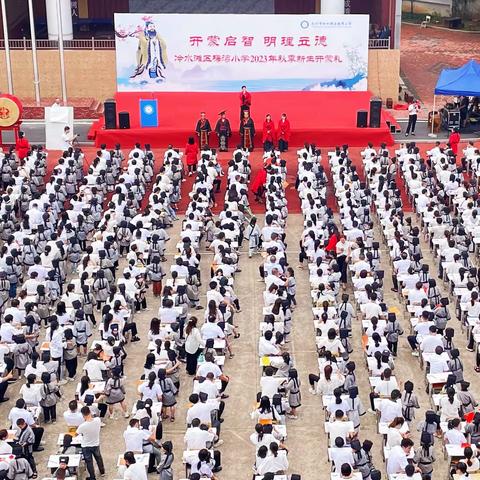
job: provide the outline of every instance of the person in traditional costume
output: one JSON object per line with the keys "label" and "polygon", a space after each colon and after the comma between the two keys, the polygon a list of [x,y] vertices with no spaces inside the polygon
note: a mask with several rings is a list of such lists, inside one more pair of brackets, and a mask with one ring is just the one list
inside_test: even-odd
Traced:
{"label": "person in traditional costume", "polygon": [[288,150],[288,145],[290,137],[290,123],[285,113],[283,113],[279,122],[277,130],[278,148],[279,152],[283,152]]}
{"label": "person in traditional costume", "polygon": [[245,110],[242,120],[240,123],[240,135],[241,139],[242,147],[250,152],[254,150],[254,140],[255,130],[254,123],[250,115],[249,111]]}
{"label": "person in traditional costume", "polygon": [[274,148],[275,142],[275,126],[270,114],[267,114],[265,120],[263,124],[263,132],[262,137],[263,147],[265,152],[270,152]]}
{"label": "person in traditional costume", "polygon": [[240,101],[240,120],[241,122],[244,117],[244,116],[243,112],[247,110],[248,111],[250,111],[251,103],[251,99],[252,99],[251,95],[247,90],[247,88],[244,84],[241,88],[241,91],[239,95]]}
{"label": "person in traditional costume", "polygon": [[215,127],[215,131],[218,137],[218,145],[219,151],[224,152],[228,151],[228,139],[232,134],[229,120],[226,117],[226,112],[224,111],[219,112],[220,117],[217,122]]}
{"label": "person in traditional costume", "polygon": [[199,141],[200,148],[209,145],[209,136],[212,130],[210,123],[206,116],[205,112],[201,112],[201,117],[198,121],[196,127],[196,131]]}
{"label": "person in traditional costume", "polygon": [[167,60],[167,56],[166,43],[157,33],[155,24],[150,21],[146,21],[144,30],[138,33],[137,64],[135,71],[131,76],[132,79],[138,77],[145,83],[152,81],[162,82],[165,78],[163,70],[166,70]]}

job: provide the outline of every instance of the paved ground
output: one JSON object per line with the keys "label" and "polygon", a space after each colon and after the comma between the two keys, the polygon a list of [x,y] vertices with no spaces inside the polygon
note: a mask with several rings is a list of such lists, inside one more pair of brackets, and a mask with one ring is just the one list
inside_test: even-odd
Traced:
{"label": "paved ground", "polygon": [[[45,144],[45,126],[43,121],[24,121],[22,124],[22,129],[25,133],[31,144],[37,144],[35,143]],[[81,143],[87,142],[85,143],[94,144],[87,141],[87,134],[92,122],[82,120],[74,122],[74,131],[79,134]],[[2,133],[2,142],[9,143],[14,143],[14,136],[13,132],[7,131]]]}
{"label": "paved ground", "polygon": [[[418,143],[422,143],[439,141],[444,142],[448,140],[450,133],[445,130],[441,130],[434,138],[430,137],[431,130],[426,120],[418,120],[416,126],[415,136],[406,137],[405,132],[408,123],[408,119],[402,119],[398,121],[402,132],[393,135],[396,142],[414,141]],[[480,125],[476,131],[472,129],[469,132],[461,131],[462,141],[474,140],[477,141],[480,136]],[[426,111],[426,108],[422,109]]]}
{"label": "paved ground", "polygon": [[422,28],[418,25],[402,24],[401,37],[401,71],[402,77],[414,94],[424,102],[430,104],[433,99],[433,93],[440,71],[444,68],[459,67],[469,60],[480,58],[480,34],[467,32],[433,28]]}
{"label": "paved ground", "polygon": [[[234,343],[235,358],[226,362],[225,372],[231,377],[222,436],[225,442],[220,448],[223,456],[223,471],[218,475],[220,479],[232,479],[249,478],[254,457],[254,450],[248,440],[254,426],[249,417],[259,383],[260,370],[257,357],[258,325],[261,315],[263,285],[257,282],[260,257],[249,259],[243,254],[239,263],[243,271],[236,276],[235,289],[238,293],[243,311],[237,316],[235,322],[240,326],[241,338]],[[298,295],[298,308],[294,311],[293,340],[289,347],[294,356],[295,362],[301,378],[303,400],[298,421],[289,421],[287,445],[289,449],[290,473],[300,472],[303,480],[319,480],[319,468],[325,472],[329,467],[327,463],[326,438],[322,428],[324,418],[319,397],[308,394],[308,373],[317,371],[317,356],[315,350],[308,279],[306,271],[297,269]],[[129,347],[126,372],[128,379],[128,404],[132,404],[136,397],[135,382],[141,373],[147,344],[146,337],[149,321],[158,307],[158,300],[149,299],[149,311],[136,316],[142,341]],[[396,376],[402,383],[408,379],[413,379],[423,412],[430,406],[429,399],[425,393],[424,376],[417,360],[412,357],[404,335],[400,340],[399,356],[396,362]],[[164,439],[172,439],[176,448],[175,479],[183,478],[183,468],[181,462],[182,442],[185,425],[186,400],[191,391],[191,381],[183,374],[176,423],[165,422]],[[116,458],[124,449],[122,435],[128,421],[122,418],[118,420],[107,420],[107,425],[102,431],[102,449],[107,469],[107,479],[114,479]],[[355,350],[351,357],[357,364],[357,375],[362,401],[368,408],[368,375],[361,350],[360,323],[356,322],[354,326],[353,346]],[[367,413],[362,419],[360,435],[361,440],[368,438],[374,441],[374,460],[377,467],[384,471],[381,455],[381,438],[376,432],[375,418]],[[287,236],[289,262],[296,267],[298,238],[302,229],[302,216],[292,214],[288,220]],[[57,424],[47,426],[45,452],[36,455],[42,473],[47,473],[45,467],[48,455],[54,453],[57,434],[65,431],[65,423],[60,419]],[[474,354],[465,351],[465,337],[460,331],[458,321],[452,320],[451,324],[456,330],[455,341],[459,346],[465,367],[465,377],[469,380],[475,380],[473,369]],[[404,312],[397,295],[391,292],[390,270],[384,248],[382,267],[386,272],[385,289],[386,304],[390,306],[396,305]],[[444,476],[447,468],[438,441],[436,447],[437,459],[434,472]],[[74,385],[68,384],[64,389],[64,399],[58,407],[60,417],[74,393]],[[168,264],[172,262],[180,222],[176,222],[175,229],[170,231],[172,239],[168,249]],[[211,254],[204,254],[201,265],[204,286],[208,277]],[[436,271],[427,248],[424,244],[425,262],[432,264],[432,271]],[[0,404],[0,415],[5,418],[9,408],[8,404]],[[15,399],[19,384],[9,388],[9,397]],[[412,426],[413,437],[418,445],[418,434],[415,421]],[[472,387],[475,394],[480,398],[480,386],[477,381]],[[403,316],[402,321],[406,334],[408,330],[407,319]]]}

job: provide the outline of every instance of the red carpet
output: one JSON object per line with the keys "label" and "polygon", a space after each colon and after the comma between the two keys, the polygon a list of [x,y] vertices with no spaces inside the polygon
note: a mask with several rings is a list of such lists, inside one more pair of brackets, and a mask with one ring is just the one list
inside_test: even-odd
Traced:
{"label": "red carpet", "polygon": [[[288,171],[286,193],[289,212],[293,214],[301,213],[301,207],[297,192],[294,187],[297,169],[297,148],[292,148],[282,156],[287,162]],[[329,179],[327,187],[327,205],[336,212],[336,206],[327,154],[334,147],[320,147],[322,151],[322,161]],[[182,183],[182,199],[179,205],[178,213],[183,214],[189,201],[188,194],[191,190],[194,177],[187,177],[186,182]],[[362,162],[360,152],[364,147],[350,147],[349,152],[362,180],[364,178]],[[263,164],[261,150],[252,152],[250,158],[252,166],[252,180]],[[217,205],[214,209],[214,213],[219,213],[224,206],[225,184],[225,178],[222,178],[221,192],[216,197]],[[49,151],[49,161],[47,167],[47,177],[48,179],[53,168],[62,152],[58,151]],[[412,211],[401,179],[400,174],[397,178],[397,186],[400,188],[405,211]],[[85,171],[94,158],[97,150],[95,147],[83,147],[86,159],[85,164]],[[265,213],[265,206],[254,202],[254,196],[249,192],[252,211],[257,214]],[[157,174],[161,165],[164,151],[159,149],[154,149],[156,160],[154,172]],[[219,154],[219,161],[226,172],[226,164],[231,157],[231,152]],[[431,144],[418,144],[422,155],[434,145]],[[124,144],[123,149],[126,155],[129,151],[128,145]],[[463,141],[459,147],[460,153],[466,145]],[[394,149],[398,148],[398,144],[391,147],[390,152],[393,153]],[[339,143],[343,144],[348,137],[342,139]],[[147,200],[150,191],[144,196]]]}
{"label": "red carpet", "polygon": [[[287,162],[287,180],[288,184],[286,191],[289,212],[296,213],[301,213],[300,202],[297,192],[295,188],[295,182],[297,170],[297,158],[296,149],[292,148],[282,156]],[[193,183],[195,177],[186,177],[186,182],[182,183],[182,199],[178,206],[178,213],[184,213],[189,202],[189,198],[188,193],[191,191]],[[251,181],[252,181],[263,166],[263,153],[259,150],[254,152],[249,156],[252,167]],[[226,177],[222,177],[221,192],[215,195],[215,200],[218,206],[213,209],[213,213],[218,213],[224,208],[224,202],[226,182]],[[253,193],[249,192],[250,205],[253,213],[260,214],[265,212],[265,204],[255,203]],[[228,166],[228,162],[231,158],[231,152],[225,152],[218,155],[218,159],[225,173],[227,172]]]}
{"label": "red carpet", "polygon": [[[105,130],[103,118],[93,124],[88,136],[98,146],[103,143],[110,147],[119,142],[125,145],[130,145],[137,141],[143,144],[148,142],[154,147],[165,147],[170,144],[183,146],[189,136],[193,134],[200,111],[205,111],[214,129],[219,111],[226,109],[234,134],[231,140],[233,146],[239,142],[239,102],[237,94],[226,92],[211,93],[185,92],[170,92],[166,93],[150,92],[120,92],[116,94],[117,112],[128,111],[130,115],[130,129],[121,129]],[[393,144],[393,139],[385,122],[393,120],[387,112],[382,111],[381,128],[356,128],[356,115],[358,110],[369,110],[370,92],[264,92],[253,94],[251,114],[256,124],[257,134],[255,138],[256,144],[260,147],[262,126],[265,115],[269,112],[277,123],[282,112],[287,113],[292,127],[291,145],[302,145],[306,141],[320,145],[340,145],[347,137],[351,146],[364,146],[368,142]],[[145,99],[154,98],[158,99],[159,121],[159,128],[140,128],[139,111],[139,102],[140,98]],[[215,138],[212,145],[217,142]]]}

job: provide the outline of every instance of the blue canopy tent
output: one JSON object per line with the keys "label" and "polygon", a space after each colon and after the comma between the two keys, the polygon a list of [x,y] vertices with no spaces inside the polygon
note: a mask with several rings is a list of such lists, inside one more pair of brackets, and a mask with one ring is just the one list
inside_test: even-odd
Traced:
{"label": "blue canopy tent", "polygon": [[[434,91],[433,112],[435,112],[435,105],[436,95],[453,95],[476,96],[480,96],[480,64],[474,60],[469,60],[466,64],[458,68],[443,69],[440,74]],[[434,123],[432,120],[432,136]]]}

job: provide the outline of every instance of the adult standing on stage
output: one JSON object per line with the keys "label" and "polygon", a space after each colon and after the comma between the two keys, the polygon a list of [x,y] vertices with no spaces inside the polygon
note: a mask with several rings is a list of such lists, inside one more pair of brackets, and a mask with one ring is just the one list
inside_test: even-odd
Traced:
{"label": "adult standing on stage", "polygon": [[215,131],[218,137],[218,146],[220,151],[224,152],[228,151],[228,140],[232,133],[229,121],[226,117],[226,111],[222,111],[219,113],[220,117],[217,122],[215,127]]}
{"label": "adult standing on stage", "polygon": [[241,88],[241,91],[239,96],[240,100],[240,121],[242,121],[244,117],[243,112],[246,111],[250,111],[251,105],[251,95],[247,90],[247,88],[244,84]]}
{"label": "adult standing on stage", "polygon": [[411,132],[411,135],[415,135],[415,128],[419,110],[420,112],[420,105],[418,101],[414,99],[410,105],[408,107],[409,118],[405,136],[408,136]]}
{"label": "adult standing on stage", "polygon": [[201,112],[201,117],[198,121],[196,127],[196,132],[199,139],[199,145],[201,149],[204,147],[209,145],[209,136],[212,130],[210,123],[206,116],[205,112]]}
{"label": "adult standing on stage", "polygon": [[290,123],[285,113],[283,113],[279,122],[277,132],[278,145],[278,149],[281,153],[288,150],[288,144],[290,137]]}
{"label": "adult standing on stage", "polygon": [[243,117],[240,123],[240,135],[243,148],[248,150],[249,152],[253,151],[254,145],[254,140],[255,130],[254,123],[252,119],[248,110],[243,111]]}
{"label": "adult standing on stage", "polygon": [[274,148],[275,142],[275,127],[270,114],[267,114],[263,125],[263,133],[262,137],[263,147],[265,152],[270,152]]}

